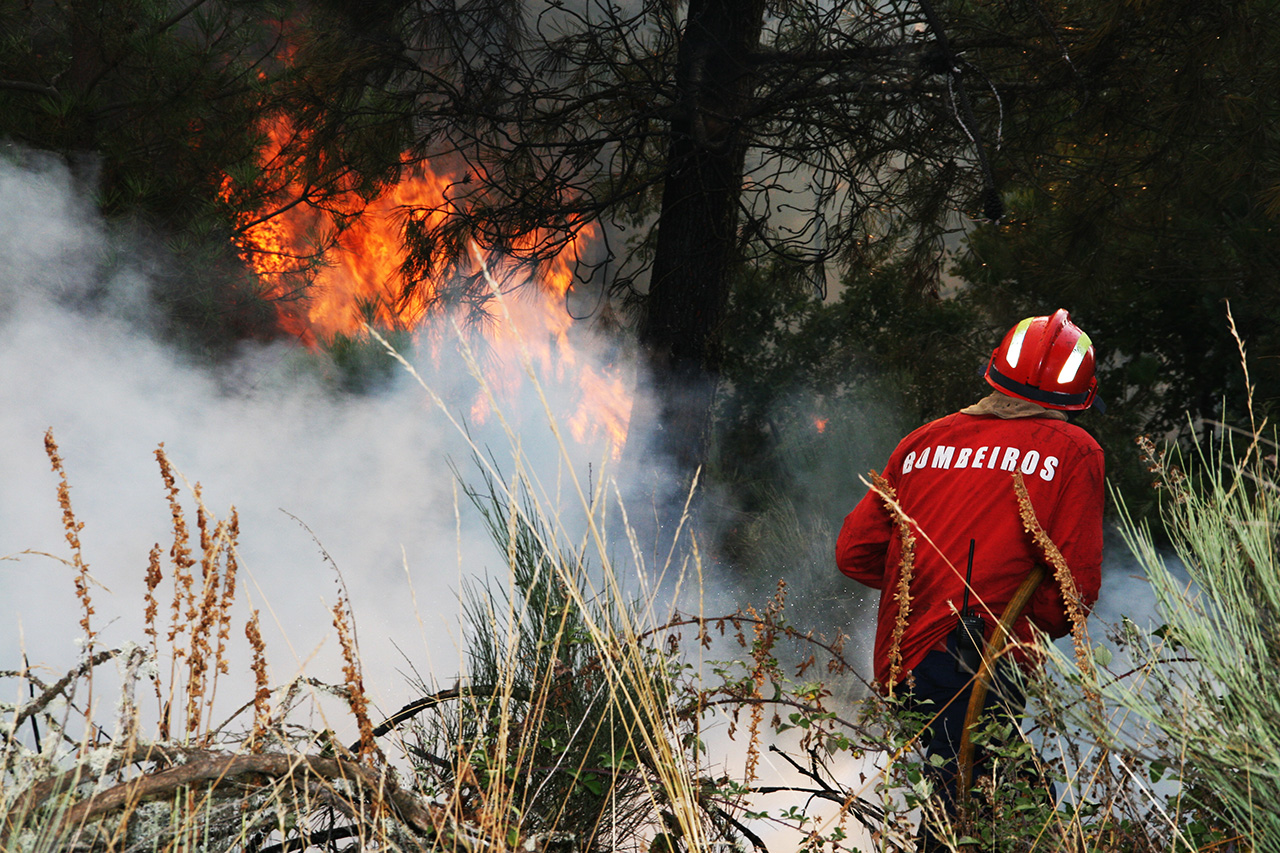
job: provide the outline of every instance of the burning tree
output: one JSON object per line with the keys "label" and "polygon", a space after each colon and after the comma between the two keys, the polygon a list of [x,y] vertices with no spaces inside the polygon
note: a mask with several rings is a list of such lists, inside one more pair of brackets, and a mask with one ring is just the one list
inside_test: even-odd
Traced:
{"label": "burning tree", "polygon": [[[613,297],[638,310],[638,336],[664,395],[658,411],[667,450],[687,471],[703,460],[731,286],[746,263],[776,257],[800,266],[809,292],[826,291],[826,262],[869,263],[898,244],[909,248],[916,285],[933,286],[939,273],[941,240],[960,227],[959,208],[998,205],[983,137],[957,57],[967,43],[946,39],[945,24],[926,3],[866,10],[853,3],[740,4],[694,0],[687,9],[654,0],[621,7],[592,0],[576,5],[393,3],[369,14],[398,39],[396,51],[347,75],[386,95],[359,109],[340,101],[332,111],[312,104],[324,79],[281,86],[261,127],[268,142],[253,171],[229,172],[219,194],[233,209],[241,251],[279,299],[298,291],[279,276],[313,271],[310,263],[335,244],[360,264],[384,252],[353,236],[372,215],[396,222],[404,252],[395,278],[380,266],[373,290],[358,297],[366,318],[391,327],[410,326],[431,310],[454,305],[483,316],[491,307],[490,270],[527,279],[566,303],[582,297],[600,307]],[[412,101],[417,138],[405,152],[383,151],[390,191],[359,181],[377,170],[351,168],[331,147],[353,115],[361,127],[395,126],[405,99]],[[336,332],[332,319],[315,316],[327,293],[311,292],[304,322],[285,312],[285,326],[304,338]],[[301,47],[282,61],[305,70],[324,38],[293,36]],[[311,216],[312,246],[296,239],[298,216]],[[283,243],[271,233],[287,219],[295,236]],[[339,92],[364,91],[341,74]],[[478,248],[490,263],[483,272],[473,263]]]}
{"label": "burning tree", "polygon": [[[449,218],[434,222],[411,217],[406,229],[405,293],[416,291],[474,238],[536,264],[593,221],[602,225],[597,254],[579,265],[580,278],[640,309],[639,335],[666,396],[660,414],[672,453],[688,466],[701,460],[731,282],[742,264],[775,256],[804,264],[810,287],[825,291],[827,261],[864,262],[900,240],[916,260],[919,283],[936,282],[943,238],[960,226],[959,212],[997,205],[984,139],[993,123],[976,118],[961,55],[974,38],[946,39],[953,21],[934,14],[929,4],[892,3],[871,8],[859,3],[691,1],[685,8],[669,2],[550,4],[535,10],[522,3],[428,3],[417,4],[410,24],[420,66],[405,76],[420,102],[418,151],[457,162],[463,175],[448,195]],[[464,277],[441,297],[474,302],[474,283]]]}

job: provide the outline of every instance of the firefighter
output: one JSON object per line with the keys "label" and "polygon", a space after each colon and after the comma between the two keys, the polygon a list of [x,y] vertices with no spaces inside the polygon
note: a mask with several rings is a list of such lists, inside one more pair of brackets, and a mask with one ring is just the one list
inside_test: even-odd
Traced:
{"label": "firefighter", "polygon": [[[938,756],[937,787],[954,809],[956,763],[974,676],[973,663],[959,660],[969,640],[959,618],[966,605],[982,622],[973,631],[989,637],[1012,597],[1036,564],[1047,560],[1023,525],[1013,478],[1019,472],[1039,523],[1057,547],[1074,577],[1082,613],[1096,601],[1100,583],[1104,465],[1103,451],[1088,433],[1070,421],[1078,412],[1101,406],[1094,374],[1095,356],[1089,337],[1071,321],[1065,309],[1051,315],[1026,318],[1009,330],[988,361],[984,377],[994,390],[976,404],[918,428],[901,441],[890,456],[879,484],[904,512],[914,545],[904,558],[904,537],[885,497],[872,488],[845,518],[836,545],[836,565],[845,575],[881,591],[873,656],[877,687],[901,695],[933,721],[922,734],[928,756]],[[1069,618],[1060,586],[1050,571],[1013,626],[1013,638],[1029,645],[1000,660],[983,709],[990,715],[1017,715],[1025,704],[1019,669],[1037,665],[1028,650],[1037,630],[1055,639],[1069,631]],[[904,614],[898,587],[907,572],[909,605]]]}

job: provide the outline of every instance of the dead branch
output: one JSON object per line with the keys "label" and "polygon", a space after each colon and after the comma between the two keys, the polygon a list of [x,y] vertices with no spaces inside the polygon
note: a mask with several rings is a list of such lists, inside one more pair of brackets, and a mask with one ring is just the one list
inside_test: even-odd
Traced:
{"label": "dead branch", "polygon": [[83,676],[95,667],[114,657],[118,654],[118,650],[105,650],[97,653],[83,662],[52,685],[45,689],[41,694],[18,711],[11,725],[13,732],[17,730],[26,719],[42,710],[74,680]]}
{"label": "dead branch", "polygon": [[[418,699],[408,703],[371,730],[374,737],[379,737],[392,731],[418,714],[424,711],[448,701],[470,698],[488,698],[498,695],[500,688],[493,686],[453,687]],[[512,688],[510,692],[513,699],[524,702],[531,701],[532,697],[528,691],[520,688]],[[349,752],[357,753],[360,743],[356,742],[349,747]],[[557,680],[565,678],[569,675],[564,674]]]}
{"label": "dead branch", "polygon": [[427,806],[411,793],[402,789],[384,773],[345,759],[302,755],[205,753],[196,754],[188,763],[144,775],[91,796],[69,807],[61,822],[63,829],[80,825],[94,818],[148,799],[170,796],[184,787],[202,783],[216,789],[234,784],[244,777],[257,776],[279,779],[308,779],[325,782],[344,781],[366,793],[374,804],[388,806],[412,829],[422,834],[434,831],[438,825]]}

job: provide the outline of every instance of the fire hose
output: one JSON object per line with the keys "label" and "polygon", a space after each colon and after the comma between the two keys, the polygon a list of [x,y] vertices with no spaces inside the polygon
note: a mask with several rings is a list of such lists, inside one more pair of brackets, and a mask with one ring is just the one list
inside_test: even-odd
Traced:
{"label": "fire hose", "polygon": [[1035,592],[1047,575],[1046,566],[1036,564],[1018,588],[1001,615],[989,640],[985,643],[967,709],[958,756],[957,792],[960,805],[961,814],[967,814],[970,788],[972,784],[975,746],[972,741],[971,731],[976,724],[990,688],[996,658],[1005,647],[1012,628]]}

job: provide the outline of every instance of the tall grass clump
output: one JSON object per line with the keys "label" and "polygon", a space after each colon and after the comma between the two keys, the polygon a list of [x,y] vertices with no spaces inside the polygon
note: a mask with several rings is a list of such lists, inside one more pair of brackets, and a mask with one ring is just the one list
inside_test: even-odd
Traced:
{"label": "tall grass clump", "polygon": [[582,548],[565,544],[554,526],[559,523],[520,486],[514,488],[481,473],[482,487],[466,491],[503,557],[505,573],[464,587],[465,669],[456,687],[434,693],[422,704],[425,714],[405,731],[418,783],[443,801],[460,822],[471,823],[487,837],[526,839],[530,843],[583,851],[641,849],[641,839],[663,832],[670,821],[691,834],[699,832],[699,813],[690,797],[689,756],[680,754],[680,733],[688,725],[674,716],[671,698],[674,672],[650,644],[635,642],[636,626],[643,625],[643,614],[616,597],[619,589],[597,572],[613,570],[608,563],[594,565]]}
{"label": "tall grass clump", "polygon": [[[564,519],[529,494],[536,484],[519,476],[508,481],[481,474],[482,489],[467,490],[505,561],[507,575],[472,585],[466,597],[466,670],[457,685],[428,695],[395,716],[404,720],[406,751],[414,758],[415,777],[475,837],[521,839],[526,846],[574,851],[650,851],[650,853],[694,853],[694,851],[770,850],[761,834],[786,831],[780,849],[856,850],[847,845],[860,835],[878,834],[891,849],[901,846],[911,831],[885,777],[842,778],[839,765],[894,748],[883,727],[859,718],[856,706],[843,706],[832,693],[855,678],[844,655],[844,637],[828,639],[789,624],[785,583],[761,609],[749,606],[728,615],[678,612],[670,603],[670,591],[624,588],[610,549],[597,550],[589,535],[567,541]],[[602,529],[622,532],[630,569],[644,570],[623,513],[616,528],[603,525],[602,503],[589,502],[592,513],[601,513]],[[715,765],[707,750],[708,731],[728,733],[733,768]],[[695,538],[672,553],[694,582],[702,568]],[[781,763],[789,770],[786,780],[764,766]]]}
{"label": "tall grass clump", "polygon": [[1280,479],[1277,475],[1276,444],[1257,431],[1236,433],[1220,425],[1217,434],[1198,443],[1189,454],[1161,453],[1148,441],[1144,449],[1163,496],[1161,511],[1173,558],[1157,544],[1149,528],[1124,515],[1122,534],[1152,585],[1164,625],[1150,631],[1126,624],[1123,639],[1135,663],[1135,674],[1108,686],[1111,700],[1148,720],[1162,736],[1147,752],[1174,770],[1182,781],[1183,809],[1196,812],[1196,829],[1211,829],[1224,839],[1263,851],[1280,851],[1280,661],[1280,560],[1276,557],[1280,525]]}
{"label": "tall grass clump", "polygon": [[[644,850],[656,842],[664,850],[702,849],[724,833],[724,822],[702,796],[696,726],[675,695],[680,665],[661,651],[665,637],[656,599],[624,584],[623,574],[647,584],[701,571],[696,547],[670,551],[658,566],[647,564],[602,459],[598,484],[585,483],[569,460],[555,412],[542,400],[560,462],[551,489],[531,472],[547,467],[528,459],[515,426],[509,423],[461,334],[462,353],[511,440],[513,474],[505,477],[491,455],[472,443],[481,487],[466,490],[501,553],[504,572],[468,588],[463,610],[468,630],[464,670],[453,688],[433,691],[391,717],[380,731],[402,726],[418,783],[474,841],[577,850]],[[386,349],[412,375],[447,417],[449,407],[389,344]],[[541,393],[527,352],[521,365]],[[687,515],[677,521],[677,529],[687,534]],[[456,422],[460,434],[470,437],[464,424]]]}

